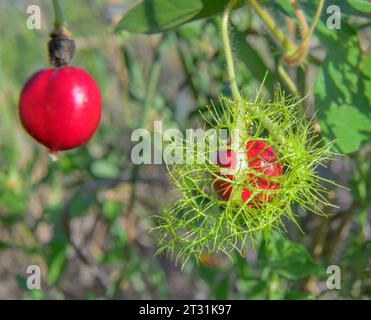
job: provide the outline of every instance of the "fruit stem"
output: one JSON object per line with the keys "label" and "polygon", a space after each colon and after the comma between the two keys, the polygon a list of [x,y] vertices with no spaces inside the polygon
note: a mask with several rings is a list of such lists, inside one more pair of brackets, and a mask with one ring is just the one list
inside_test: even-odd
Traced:
{"label": "fruit stem", "polygon": [[53,163],[58,161],[57,151],[56,153],[56,151],[52,151],[49,153],[49,157],[50,159]]}
{"label": "fruit stem", "polygon": [[62,7],[59,0],[52,0],[55,16],[55,20],[54,24],[56,28],[63,27],[61,26],[66,26],[66,24]]}
{"label": "fruit stem", "polygon": [[50,62],[54,67],[58,68],[69,65],[73,57],[75,50],[75,44],[72,38],[72,34],[68,29],[65,20],[62,7],[59,0],[52,0],[55,16],[54,29],[50,36],[51,38],[48,44]]}
{"label": "fruit stem", "polygon": [[246,126],[243,121],[244,117],[242,107],[243,101],[237,84],[232,52],[230,42],[228,26],[230,13],[237,2],[237,0],[231,0],[227,5],[223,13],[222,22],[222,28],[221,28],[223,44],[226,60],[229,80],[233,97],[237,104],[237,113],[235,121],[235,128],[236,130],[232,139],[233,149],[236,150],[236,164],[235,185],[233,189],[231,198],[235,200],[239,199],[240,188],[237,186],[242,178],[242,174],[238,174],[238,173],[243,171],[246,166],[245,150],[244,143],[240,144],[241,137],[244,137],[244,133],[246,130]]}
{"label": "fruit stem", "polygon": [[231,0],[227,5],[224,11],[222,21],[222,34],[223,44],[226,60],[229,78],[231,88],[233,96],[236,101],[242,101],[240,93],[238,89],[233,61],[233,57],[230,43],[228,27],[229,19],[229,15],[231,11],[236,4],[238,0]]}
{"label": "fruit stem", "polygon": [[[237,173],[242,172],[246,166],[245,149],[244,143],[241,143],[241,137],[245,137],[245,133],[247,129],[247,125],[244,121],[245,115],[242,113],[247,111],[258,115],[260,112],[259,108],[254,108],[247,104],[247,108],[243,111],[243,100],[238,89],[236,78],[232,52],[230,43],[228,25],[230,12],[236,4],[238,0],[231,0],[226,7],[223,14],[222,23],[222,33],[223,45],[225,53],[228,73],[233,97],[237,104],[237,112],[235,128],[237,132],[235,132],[238,136],[234,136],[232,141],[235,150],[237,149],[236,169],[237,175],[234,177],[243,177]],[[280,144],[286,144],[286,139],[280,132],[274,122],[266,116],[262,120],[262,124],[270,131]],[[232,198],[237,198],[238,192],[234,189],[232,194]],[[235,179],[236,185],[238,184],[238,179]]]}

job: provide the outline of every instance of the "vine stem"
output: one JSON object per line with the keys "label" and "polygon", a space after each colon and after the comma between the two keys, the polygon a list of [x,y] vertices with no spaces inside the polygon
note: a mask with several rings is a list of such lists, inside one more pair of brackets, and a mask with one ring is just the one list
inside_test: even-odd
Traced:
{"label": "vine stem", "polygon": [[282,45],[288,53],[291,53],[296,51],[296,45],[289,38],[285,36],[284,32],[281,30],[272,17],[258,2],[257,0],[250,0],[251,5],[269,30],[271,31],[276,38]]}
{"label": "vine stem", "polygon": [[54,12],[55,14],[55,20],[54,24],[56,28],[66,26],[66,22],[64,16],[63,10],[59,0],[52,0]]}
{"label": "vine stem", "polygon": [[238,0],[231,0],[227,5],[224,11],[222,21],[222,36],[223,44],[226,60],[229,79],[232,92],[233,96],[236,101],[243,101],[239,91],[237,84],[234,66],[233,60],[233,56],[230,43],[228,27],[229,21],[229,16],[231,11],[236,4]]}
{"label": "vine stem", "polygon": [[299,94],[299,91],[296,85],[287,72],[284,68],[282,64],[283,63],[279,63],[277,67],[277,71],[282,80],[283,80],[291,92],[296,96],[300,95]]}

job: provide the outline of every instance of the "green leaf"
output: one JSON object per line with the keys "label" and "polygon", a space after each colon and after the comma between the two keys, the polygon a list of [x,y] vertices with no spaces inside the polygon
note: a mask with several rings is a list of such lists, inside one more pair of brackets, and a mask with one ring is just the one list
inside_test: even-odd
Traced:
{"label": "green leaf", "polygon": [[20,274],[17,274],[16,277],[15,276],[18,285],[21,290],[27,291],[29,290],[27,286],[27,279],[24,275]]}
{"label": "green leaf", "polygon": [[239,293],[239,294],[248,299],[266,299],[268,292],[269,284],[265,281],[264,280],[250,279],[246,280],[238,279],[236,281],[236,286]]}
{"label": "green leaf", "polygon": [[327,56],[320,69],[315,84],[314,91],[320,124],[323,134],[331,140],[335,139],[338,150],[343,153],[347,153],[356,151],[362,143],[370,140],[371,136],[370,116],[371,112],[370,106],[371,96],[370,90],[371,82],[370,56],[363,56],[359,48],[359,43],[356,30],[343,22],[342,27],[340,31],[332,30],[327,29],[323,24],[319,25],[318,37],[323,45],[327,48]]}
{"label": "green leaf", "polygon": [[97,201],[96,197],[94,195],[88,194],[78,194],[72,201],[70,207],[70,216],[73,217],[79,216],[85,213],[90,206]]}
{"label": "green leaf", "polygon": [[222,299],[228,299],[229,285],[229,278],[227,274],[216,286],[215,291],[215,299],[219,300]]}
{"label": "green leaf", "polygon": [[47,246],[45,255],[48,268],[48,284],[52,284],[56,283],[59,279],[65,267],[67,260],[67,245],[66,241],[60,240],[52,240]]}
{"label": "green leaf", "polygon": [[272,253],[270,261],[270,264],[272,271],[277,272],[281,276],[293,280],[300,279],[312,275],[321,275],[323,271],[320,265],[315,261],[313,259],[305,247],[299,244],[292,243],[292,242],[286,239],[279,239],[271,243],[273,244]]}
{"label": "green leaf", "polygon": [[245,279],[250,278],[253,272],[253,267],[245,261],[247,260],[239,254],[235,254],[235,258],[234,269],[238,278],[241,279]]}
{"label": "green leaf", "polygon": [[371,12],[371,3],[366,1],[367,0],[348,0],[349,5],[353,7],[355,9],[362,12],[369,13]]}
{"label": "green leaf", "polygon": [[189,20],[196,15],[202,10],[203,4],[201,0],[174,0],[170,1],[166,0],[145,0],[128,12],[116,27],[116,31],[126,30],[131,32],[146,33],[153,33],[160,32],[174,28]]}
{"label": "green leaf", "polygon": [[123,212],[123,207],[122,203],[115,201],[107,201],[102,204],[103,213],[104,217],[105,217],[108,219],[113,221],[114,220]]}
{"label": "green leaf", "polygon": [[201,278],[211,287],[215,283],[215,279],[217,272],[218,271],[216,267],[208,267],[203,265],[199,265],[197,269]]}
{"label": "green leaf", "polygon": [[[121,31],[125,30],[130,32],[145,33],[152,34],[166,31],[177,27],[187,22],[209,17],[213,16],[222,12],[229,0],[170,0],[145,0],[128,12],[116,26],[116,31]],[[238,8],[243,4],[243,0],[235,7]]]}
{"label": "green leaf", "polygon": [[296,291],[288,291],[285,296],[285,300],[315,300],[315,297],[312,295],[304,292]]}
{"label": "green leaf", "polygon": [[5,242],[0,240],[0,250],[3,250],[9,248],[9,244]]}
{"label": "green leaf", "polygon": [[0,172],[0,207],[2,211],[10,215],[20,215],[26,210],[27,206],[27,196],[26,196],[28,189],[23,185],[22,178],[19,173],[15,167],[11,167],[8,172]]}
{"label": "green leaf", "polygon": [[[191,19],[191,21],[197,20],[199,19],[211,17],[221,13],[225,10],[224,9],[230,0],[201,0],[203,4],[202,9],[196,16]],[[236,4],[234,8],[237,9],[244,5],[245,4],[244,0],[242,0]]]}
{"label": "green leaf", "polygon": [[92,173],[98,178],[113,178],[118,176],[119,174],[119,168],[112,163],[106,160],[98,160],[93,163],[91,169]]}

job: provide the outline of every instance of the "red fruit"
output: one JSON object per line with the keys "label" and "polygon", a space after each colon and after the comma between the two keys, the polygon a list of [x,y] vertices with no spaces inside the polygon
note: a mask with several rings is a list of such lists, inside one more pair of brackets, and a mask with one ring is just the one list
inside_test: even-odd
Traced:
{"label": "red fruit", "polygon": [[[255,189],[261,189],[262,191],[255,194],[254,199],[249,201],[247,204],[251,206],[264,203],[266,201],[270,201],[272,198],[263,191],[266,190],[273,190],[279,188],[280,184],[269,178],[282,175],[282,169],[281,165],[277,160],[277,156],[275,150],[263,140],[250,140],[246,142],[246,152],[247,166],[257,172],[257,175],[250,171],[247,175],[245,182],[247,182]],[[236,165],[236,156],[235,151],[229,149],[220,151],[219,150],[217,163],[219,167],[224,168],[234,169]],[[217,178],[214,182],[214,187],[221,200],[228,201],[232,193],[233,187],[231,182],[220,179]],[[250,197],[253,191],[248,188],[242,188],[241,197],[242,200],[247,201]],[[234,174],[223,174],[219,172],[218,176],[224,179],[234,180]]]}
{"label": "red fruit", "polygon": [[98,86],[92,76],[84,70],[78,67],[68,66],[59,69],[51,68],[41,69],[30,77],[27,81],[23,89],[20,97],[19,106],[20,117],[24,127],[32,137],[42,144],[49,148],[53,154],[60,150],[68,150],[79,146],[85,143],[91,138],[98,126],[101,115],[101,98]]}
{"label": "red fruit", "polygon": [[[228,149],[226,150],[222,150],[218,152],[217,159],[217,163],[219,167],[229,169],[234,169],[236,164],[236,156],[235,151]],[[233,188],[230,182],[220,179],[216,179],[213,184],[215,189],[222,200],[226,201],[230,198]],[[226,174],[216,173],[222,178],[228,180],[233,180],[234,176],[231,174]]]}

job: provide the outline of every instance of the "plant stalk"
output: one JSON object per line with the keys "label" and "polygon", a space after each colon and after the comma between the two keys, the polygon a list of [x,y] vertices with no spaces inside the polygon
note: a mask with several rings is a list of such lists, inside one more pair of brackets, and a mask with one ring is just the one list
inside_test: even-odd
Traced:
{"label": "plant stalk", "polygon": [[223,44],[226,60],[229,79],[232,92],[233,96],[236,101],[242,101],[242,100],[237,84],[234,66],[233,60],[233,56],[230,43],[228,26],[229,20],[229,15],[231,11],[236,4],[238,0],[231,0],[227,5],[224,11],[222,21],[222,36]]}
{"label": "plant stalk", "polygon": [[281,63],[279,63],[277,69],[277,71],[282,80],[283,80],[291,92],[296,96],[300,95],[299,94],[299,91],[296,85],[287,72]]}
{"label": "plant stalk", "polygon": [[59,0],[52,0],[54,12],[55,14],[55,20],[54,24],[56,28],[66,26],[66,22],[64,16],[63,10],[61,4]]}
{"label": "plant stalk", "polygon": [[[237,135],[232,137],[233,150],[236,150],[236,166],[235,170],[238,172],[242,172],[246,166],[246,160],[244,144],[240,144],[241,137],[245,136],[244,132],[247,130],[246,126],[243,120],[244,118],[242,106],[243,104],[243,100],[238,88],[235,71],[232,51],[231,48],[229,36],[229,17],[230,13],[237,2],[237,0],[231,0],[227,5],[224,11],[222,19],[222,37],[227,66],[229,80],[233,97],[237,104],[237,112],[235,122],[235,127]],[[235,181],[236,185],[233,189],[232,195],[232,199],[239,200],[240,189],[236,186],[243,181],[239,181],[243,174],[235,174]]]}
{"label": "plant stalk", "polygon": [[76,46],[72,37],[72,33],[68,30],[66,21],[65,20],[60,0],[52,0],[53,7],[55,15],[54,29],[50,35],[50,40],[48,43],[49,58],[51,65],[56,68],[60,68],[69,65],[74,55]]}
{"label": "plant stalk", "polygon": [[285,49],[287,53],[291,53],[296,51],[296,45],[289,38],[285,36],[284,32],[281,30],[272,17],[258,2],[257,0],[250,0],[249,2],[266,26],[272,33]]}

